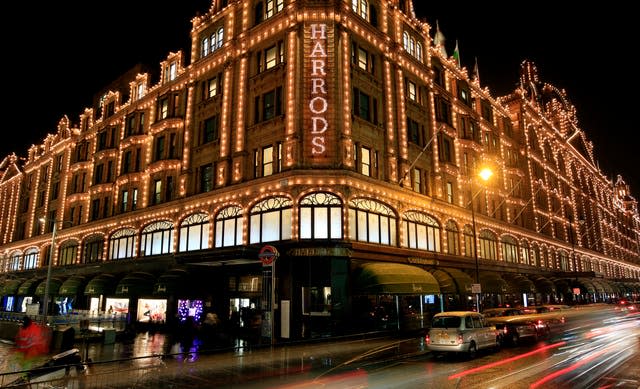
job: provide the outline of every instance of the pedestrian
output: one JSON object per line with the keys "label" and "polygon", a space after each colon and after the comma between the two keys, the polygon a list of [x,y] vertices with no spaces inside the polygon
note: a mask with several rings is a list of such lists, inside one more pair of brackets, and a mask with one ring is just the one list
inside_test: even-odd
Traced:
{"label": "pedestrian", "polygon": [[29,316],[25,315],[22,320],[22,324],[17,333],[15,339],[16,362],[21,370],[27,370],[43,356],[47,355],[49,351],[49,339],[45,330],[31,320]]}

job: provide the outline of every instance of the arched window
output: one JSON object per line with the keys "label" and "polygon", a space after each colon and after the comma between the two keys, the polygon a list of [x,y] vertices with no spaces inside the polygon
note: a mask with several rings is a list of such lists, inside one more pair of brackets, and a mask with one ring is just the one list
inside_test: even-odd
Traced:
{"label": "arched window", "polygon": [[9,271],[15,271],[22,270],[21,267],[22,252],[18,251],[14,251],[11,255],[9,263]]}
{"label": "arched window", "polygon": [[37,249],[33,248],[34,249],[29,249],[25,252],[24,257],[24,264],[23,268],[24,270],[33,269],[37,268],[38,260],[38,255],[39,253]]}
{"label": "arched window", "polygon": [[472,227],[468,225],[465,225],[463,230],[464,244],[465,251],[464,255],[468,257],[474,257],[474,245],[473,241],[474,239]]}
{"label": "arched window", "polygon": [[224,29],[221,27],[220,27],[217,32],[217,47],[215,48],[221,48],[224,42]]}
{"label": "arched window", "polygon": [[533,266],[540,267],[544,267],[544,265],[541,260],[540,251],[540,249],[536,243],[532,244],[532,254],[531,263],[529,263]]}
{"label": "arched window", "polygon": [[510,236],[504,236],[501,241],[502,251],[503,258],[505,262],[512,263],[518,263],[518,248],[516,240]]}
{"label": "arched window", "polygon": [[142,230],[141,237],[141,256],[146,256],[166,254],[173,252],[173,223],[166,221],[158,221],[147,226]]}
{"label": "arched window", "polygon": [[566,251],[560,251],[558,252],[559,264],[560,270],[565,271],[569,271],[570,269],[569,263],[569,259],[568,255]]}
{"label": "arched window", "polygon": [[243,229],[244,225],[242,208],[238,206],[231,206],[221,210],[216,216],[215,229],[215,247],[223,247],[241,245],[243,242]]}
{"label": "arched window", "polygon": [[83,263],[90,263],[101,262],[103,258],[104,241],[104,237],[100,235],[96,235],[98,236],[93,236],[87,239],[83,247]]}
{"label": "arched window", "polygon": [[307,195],[300,202],[300,213],[299,217],[300,223],[300,239],[342,239],[342,201],[336,196],[329,193],[318,192]]}
{"label": "arched window", "polygon": [[527,241],[523,241],[521,244],[520,249],[520,255],[522,259],[522,263],[526,265],[531,265],[530,260],[531,260],[530,256],[529,245]]}
{"label": "arched window", "polygon": [[416,44],[416,48],[415,57],[420,61],[422,61],[422,46],[420,42],[417,42]]}
{"label": "arched window", "polygon": [[77,258],[78,248],[79,245],[77,241],[72,240],[63,243],[60,247],[60,251],[58,261],[58,265],[61,266],[67,265],[71,265],[75,264]]}
{"label": "arched window", "polygon": [[496,260],[498,259],[497,252],[497,239],[495,235],[491,232],[487,230],[482,230],[479,235],[479,251],[478,253],[479,257],[486,259]]}
{"label": "arched window", "polygon": [[349,237],[353,240],[390,245],[396,245],[396,226],[397,220],[393,211],[387,206],[381,203],[367,199],[354,199],[349,202]]}
{"label": "arched window", "polygon": [[291,233],[292,227],[291,223],[292,209],[292,201],[284,197],[273,197],[262,201],[257,204],[251,209],[250,216],[250,244],[256,243],[291,239]]}
{"label": "arched window", "polygon": [[409,36],[407,32],[403,32],[403,46],[405,50],[405,51],[409,52]]}
{"label": "arched window", "polygon": [[180,227],[179,234],[179,244],[178,251],[183,252],[187,251],[200,250],[208,248],[209,228],[209,216],[205,213],[197,213],[189,216],[184,219]]}
{"label": "arched window", "polygon": [[446,224],[447,248],[448,253],[454,255],[460,255],[460,250],[459,233],[458,228],[456,224],[453,220],[449,220]]}
{"label": "arched window", "polygon": [[109,258],[113,260],[120,259],[130,258],[134,256],[136,241],[136,230],[125,228],[117,231],[109,238]]}
{"label": "arched window", "polygon": [[408,212],[404,214],[403,226],[404,228],[404,241],[407,247],[431,251],[440,252],[440,225],[435,219],[430,216],[416,212]]}

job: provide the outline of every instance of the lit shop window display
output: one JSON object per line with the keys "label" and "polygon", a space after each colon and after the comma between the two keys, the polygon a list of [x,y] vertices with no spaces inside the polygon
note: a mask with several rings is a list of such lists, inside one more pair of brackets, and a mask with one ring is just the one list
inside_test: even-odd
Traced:
{"label": "lit shop window display", "polygon": [[183,323],[187,321],[187,318],[191,317],[195,323],[199,323],[202,315],[203,309],[203,304],[202,300],[194,300],[178,299],[178,317],[180,322]]}
{"label": "lit shop window display", "polygon": [[127,315],[129,312],[129,299],[123,298],[106,298],[106,309],[107,313],[115,315]]}
{"label": "lit shop window display", "polygon": [[139,299],[138,302],[137,316],[137,320],[141,322],[166,322],[167,299]]}

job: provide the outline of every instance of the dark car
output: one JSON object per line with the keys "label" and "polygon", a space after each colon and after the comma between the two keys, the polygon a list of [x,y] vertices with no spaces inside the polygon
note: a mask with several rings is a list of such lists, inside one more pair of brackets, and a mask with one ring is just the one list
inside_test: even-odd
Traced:
{"label": "dark car", "polygon": [[496,317],[500,317],[520,315],[524,314],[524,311],[522,309],[513,307],[501,307],[497,308],[490,308],[483,310],[482,314],[487,318]]}
{"label": "dark car", "polygon": [[547,336],[551,330],[546,323],[531,317],[521,316],[512,316],[510,317],[499,317],[487,318],[487,323],[494,325],[499,332],[501,344],[506,345],[518,345],[525,341],[536,341]]}

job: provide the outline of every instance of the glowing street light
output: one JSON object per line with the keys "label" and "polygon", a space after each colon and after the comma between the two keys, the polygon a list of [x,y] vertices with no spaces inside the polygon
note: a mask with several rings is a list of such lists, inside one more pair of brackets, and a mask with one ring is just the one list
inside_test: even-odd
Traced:
{"label": "glowing street light", "polygon": [[[476,289],[475,293],[476,295],[476,306],[479,313],[480,311],[480,296],[481,290],[479,276],[478,247],[477,249],[477,237],[475,215],[474,201],[477,196],[480,192],[480,189],[473,195],[474,185],[474,180],[472,177],[471,183],[471,187],[472,197],[470,203],[472,218],[473,246],[474,255],[475,263],[475,276],[476,287],[472,289]],[[488,181],[493,174],[493,172],[490,168],[485,167],[478,172],[478,176],[484,181]]]}

